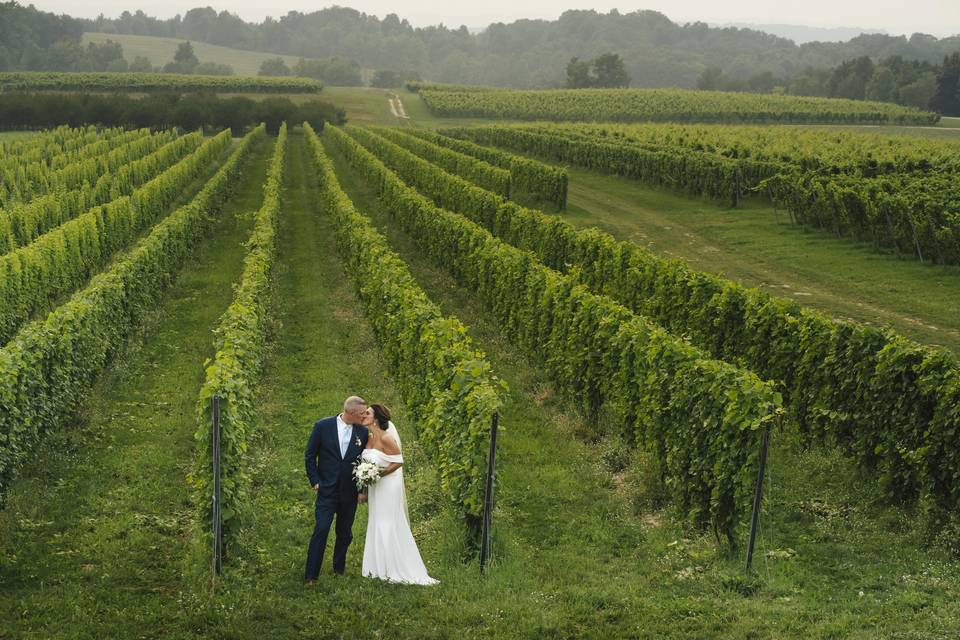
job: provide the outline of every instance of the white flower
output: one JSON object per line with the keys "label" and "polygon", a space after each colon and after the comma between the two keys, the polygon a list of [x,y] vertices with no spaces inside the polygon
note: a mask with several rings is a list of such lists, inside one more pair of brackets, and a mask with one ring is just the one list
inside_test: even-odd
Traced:
{"label": "white flower", "polygon": [[360,459],[354,466],[353,474],[358,490],[362,490],[367,487],[377,482],[380,478],[380,467],[372,461]]}

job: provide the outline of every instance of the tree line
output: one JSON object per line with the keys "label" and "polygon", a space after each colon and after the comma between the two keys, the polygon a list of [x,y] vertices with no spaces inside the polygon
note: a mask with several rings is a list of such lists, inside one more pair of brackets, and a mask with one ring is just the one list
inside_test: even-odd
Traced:
{"label": "tree line", "polygon": [[960,116],[960,51],[944,57],[942,64],[905,59],[901,56],[892,56],[875,62],[868,56],[860,56],[846,61],[832,68],[806,68],[792,77],[778,78],[768,71],[745,78],[730,76],[719,67],[709,67],[700,75],[696,88],[708,90],[767,92],[782,92],[794,95],[839,98],[888,102],[930,110],[946,115]]}
{"label": "tree line", "polygon": [[78,126],[86,124],[156,128],[179,127],[185,130],[231,128],[237,135],[260,122],[266,123],[269,130],[275,134],[283,121],[308,122],[318,130],[327,122],[342,124],[347,120],[344,110],[332,104],[315,99],[296,104],[286,97],[273,97],[257,100],[241,96],[222,98],[213,93],[154,94],[136,98],[124,94],[32,93],[0,93],[0,129],[40,129],[62,125]]}

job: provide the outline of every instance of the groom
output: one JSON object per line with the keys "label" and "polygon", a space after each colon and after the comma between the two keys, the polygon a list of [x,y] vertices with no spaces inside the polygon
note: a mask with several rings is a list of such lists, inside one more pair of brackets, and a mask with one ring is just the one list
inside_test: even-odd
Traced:
{"label": "groom", "polygon": [[358,504],[358,493],[353,477],[353,465],[359,458],[365,446],[369,435],[366,427],[360,425],[367,407],[366,401],[356,396],[351,396],[344,401],[343,412],[337,416],[323,419],[315,423],[305,451],[306,474],[316,494],[315,514],[316,524],[309,544],[306,563],[305,580],[307,584],[314,584],[319,575],[328,536],[334,517],[336,517],[335,540],[333,559],[333,571],[340,575],[344,574],[347,550],[352,540],[352,528]]}

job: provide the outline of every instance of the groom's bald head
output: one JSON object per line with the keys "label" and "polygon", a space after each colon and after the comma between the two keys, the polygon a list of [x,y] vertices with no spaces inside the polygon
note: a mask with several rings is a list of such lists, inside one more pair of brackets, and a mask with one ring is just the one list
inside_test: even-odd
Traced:
{"label": "groom's bald head", "polygon": [[356,396],[350,396],[344,401],[343,410],[343,415],[346,422],[355,423],[360,422],[361,419],[368,406],[367,402],[362,397]]}

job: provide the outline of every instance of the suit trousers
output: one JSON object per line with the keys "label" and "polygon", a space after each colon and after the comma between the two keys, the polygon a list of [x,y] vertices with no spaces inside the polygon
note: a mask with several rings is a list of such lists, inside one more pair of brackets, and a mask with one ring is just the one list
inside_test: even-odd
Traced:
{"label": "suit trousers", "polygon": [[305,580],[315,580],[319,576],[329,532],[335,518],[336,520],[333,559],[333,571],[341,576],[345,570],[346,556],[348,548],[352,541],[352,529],[357,509],[356,495],[346,496],[335,495],[331,497],[318,497],[315,506],[315,527],[309,543],[305,573]]}

